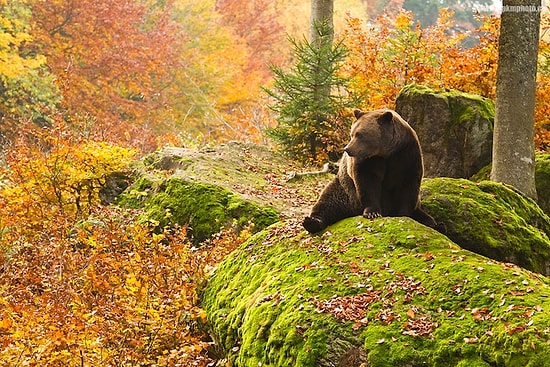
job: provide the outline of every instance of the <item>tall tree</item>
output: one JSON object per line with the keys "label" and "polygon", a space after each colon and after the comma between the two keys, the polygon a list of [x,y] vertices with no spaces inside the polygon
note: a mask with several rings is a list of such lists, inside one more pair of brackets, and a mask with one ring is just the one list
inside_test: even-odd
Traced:
{"label": "tall tree", "polygon": [[[309,40],[312,45],[328,44],[332,44],[334,37],[334,23],[333,25],[334,0],[311,0],[310,34],[309,36]],[[325,35],[320,33],[318,24],[323,23],[327,24],[329,31]]]}
{"label": "tall tree", "polygon": [[[333,19],[334,7],[333,0],[311,0],[311,13],[310,20],[309,41],[311,46],[320,50],[324,49],[330,49],[334,40],[334,23]],[[331,85],[327,83],[321,83],[313,86],[314,90],[313,96],[315,104],[321,104],[325,100],[329,100]],[[320,114],[313,117],[320,122],[325,117]],[[313,70],[317,73],[322,73],[322,70]],[[319,63],[319,67],[324,66]]]}
{"label": "tall tree", "polygon": [[10,1],[8,2],[0,2],[0,136],[8,136],[17,131],[20,120],[32,119],[34,122],[42,125],[48,122],[49,113],[54,109],[59,98],[53,77],[46,66],[46,57],[35,47],[30,20],[32,15],[29,5],[24,1]]}
{"label": "tall tree", "polygon": [[491,176],[492,180],[509,184],[515,187],[526,195],[536,199],[537,195],[535,186],[534,157],[534,118],[537,63],[541,0],[504,0],[501,21],[496,89],[496,106],[493,148],[493,162]]}

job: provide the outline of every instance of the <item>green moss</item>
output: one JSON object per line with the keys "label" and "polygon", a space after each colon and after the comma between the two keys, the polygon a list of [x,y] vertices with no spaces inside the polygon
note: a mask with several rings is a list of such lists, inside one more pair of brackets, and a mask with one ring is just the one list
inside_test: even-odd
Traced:
{"label": "green moss", "polygon": [[125,207],[134,209],[141,208],[144,204],[147,199],[156,188],[158,186],[158,182],[147,176],[143,175],[136,180],[123,194],[117,197],[116,201],[117,205]]}
{"label": "green moss", "polygon": [[484,120],[493,122],[495,113],[495,106],[493,101],[487,98],[482,97],[478,95],[467,93],[456,90],[437,90],[425,86],[414,84],[405,86],[398,95],[405,95],[409,97],[416,97],[424,95],[432,95],[444,99],[450,108],[452,120],[455,124],[462,125],[473,121]]}
{"label": "green moss", "polygon": [[546,275],[550,274],[550,241],[548,237],[550,233],[550,220],[535,202],[506,186],[488,181],[477,183],[463,179],[438,178],[424,180],[422,187],[422,207],[441,223],[447,236],[462,247],[497,260],[514,263],[526,268]]}
{"label": "green moss", "polygon": [[[215,271],[202,295],[203,304],[216,340],[225,350],[233,366],[339,366],[348,352],[358,348],[364,351],[365,364],[369,366],[537,366],[550,352],[550,298],[548,279],[512,265],[497,262],[459,248],[446,237],[407,218],[383,218],[372,221],[357,217],[338,222],[320,236],[311,236],[295,224],[277,224],[256,235],[226,259]],[[372,302],[345,301],[330,312],[319,308],[321,303],[361,294],[377,295]],[[358,322],[338,319],[338,310],[354,315],[363,309],[365,318]]]}
{"label": "green moss", "polygon": [[550,154],[537,154],[536,157],[535,176],[535,180],[538,198],[538,203],[541,207],[546,213],[550,213]]}
{"label": "green moss", "polygon": [[[535,176],[535,181],[538,199],[537,198],[537,203],[546,214],[550,214],[550,154],[536,153]],[[471,177],[471,180],[476,182],[484,180],[489,180],[492,166],[489,164],[481,169],[478,173]]]}
{"label": "green moss", "polygon": [[195,242],[200,243],[224,227],[239,230],[253,222],[255,230],[260,230],[278,221],[278,214],[273,208],[262,206],[246,200],[226,189],[213,185],[197,182],[190,182],[177,178],[173,178],[161,181],[152,181],[146,178],[141,178],[120,198],[119,205],[144,208],[145,212],[144,219],[156,222],[160,228],[176,224],[189,226],[189,232]]}

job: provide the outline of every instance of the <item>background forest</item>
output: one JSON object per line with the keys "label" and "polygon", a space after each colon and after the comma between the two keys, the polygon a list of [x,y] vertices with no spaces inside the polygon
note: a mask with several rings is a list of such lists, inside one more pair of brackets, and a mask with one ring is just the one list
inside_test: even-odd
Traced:
{"label": "background forest", "polygon": [[[198,327],[205,316],[197,303],[196,289],[208,269],[247,237],[225,231],[198,249],[188,242],[185,228],[169,228],[153,232],[154,224],[137,220],[139,212],[106,205],[103,193],[109,175],[127,168],[133,161],[164,146],[201,147],[234,140],[273,145],[264,132],[277,126],[277,116],[269,109],[272,99],[261,87],[273,87],[273,66],[286,70],[296,61],[288,37],[300,41],[308,31],[309,3],[292,0],[209,0],[205,1],[169,0],[114,1],[108,0],[0,0],[0,360],[11,366],[30,365],[55,366],[144,365],[203,366],[216,364],[207,355],[208,341]],[[335,2],[336,41],[346,50],[337,72],[346,81],[344,95],[361,97],[360,109],[392,107],[401,87],[414,82],[440,89],[453,88],[494,99],[499,21],[488,2],[461,2],[462,8],[449,9],[414,1],[372,1],[348,0]],[[549,17],[545,11],[542,22],[536,112],[536,148],[543,152],[550,148],[550,72]],[[328,155],[320,155],[306,163],[317,164],[326,161]]]}

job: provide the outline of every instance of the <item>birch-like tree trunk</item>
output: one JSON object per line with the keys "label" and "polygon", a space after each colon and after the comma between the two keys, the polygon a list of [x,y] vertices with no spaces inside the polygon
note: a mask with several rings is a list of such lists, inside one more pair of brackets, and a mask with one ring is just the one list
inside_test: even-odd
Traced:
{"label": "birch-like tree trunk", "polygon": [[[310,29],[309,40],[310,44],[319,46],[323,45],[332,44],[334,36],[333,11],[334,0],[311,0],[311,6]],[[332,30],[331,34],[321,37],[317,24],[326,23]]]}
{"label": "birch-like tree trunk", "polygon": [[541,0],[504,0],[499,42],[499,54],[496,87],[496,108],[493,145],[493,162],[491,176],[491,180],[510,184],[529,197],[536,199],[537,195],[535,185],[534,114],[539,33]]}

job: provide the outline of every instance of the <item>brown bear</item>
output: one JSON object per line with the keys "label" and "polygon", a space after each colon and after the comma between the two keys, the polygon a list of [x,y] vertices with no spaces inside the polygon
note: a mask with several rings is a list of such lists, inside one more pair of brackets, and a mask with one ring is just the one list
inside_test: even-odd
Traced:
{"label": "brown bear", "polygon": [[420,208],[419,190],[423,174],[423,165],[421,149],[417,135],[408,123],[394,111],[386,109],[367,112],[355,110],[354,114],[357,119],[351,127],[351,139],[345,148],[337,175],[327,186],[321,194],[310,215],[303,220],[303,226],[309,233],[316,233],[344,218],[361,215],[367,218],[374,218],[384,216],[408,216],[428,226],[435,227],[435,220]]}

